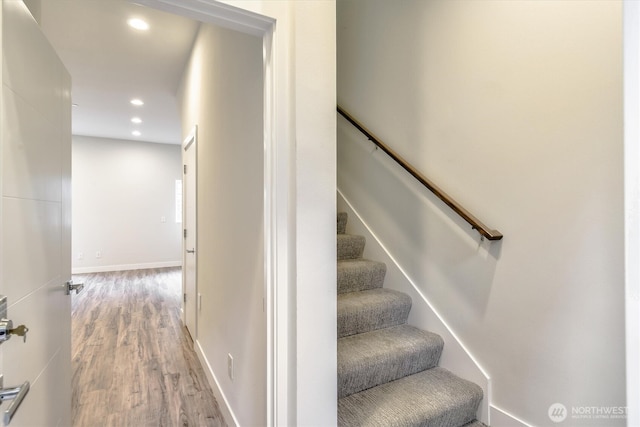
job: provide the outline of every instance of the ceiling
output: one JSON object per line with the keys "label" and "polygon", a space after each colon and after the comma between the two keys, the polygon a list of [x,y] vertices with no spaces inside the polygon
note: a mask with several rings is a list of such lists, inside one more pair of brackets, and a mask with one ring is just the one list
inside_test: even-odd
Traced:
{"label": "ceiling", "polygon": [[[72,134],[107,138],[178,144],[182,141],[176,93],[199,26],[198,22],[120,0],[43,0],[41,4],[40,17],[41,27],[72,76],[73,119]],[[150,27],[147,31],[135,30],[126,23],[129,18],[141,18],[148,22]],[[138,108],[130,103],[131,98],[143,99],[144,105]],[[132,117],[139,117],[143,122],[137,125],[131,122]],[[133,130],[140,131],[140,136],[133,136]]]}

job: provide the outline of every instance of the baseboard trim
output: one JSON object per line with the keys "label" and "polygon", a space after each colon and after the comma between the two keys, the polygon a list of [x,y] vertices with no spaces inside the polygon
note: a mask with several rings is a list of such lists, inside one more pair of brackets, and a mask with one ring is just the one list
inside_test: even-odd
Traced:
{"label": "baseboard trim", "polygon": [[72,274],[83,274],[104,272],[136,270],[157,268],[178,267],[182,266],[182,261],[166,261],[164,262],[158,262],[134,264],[111,265],[103,266],[73,267],[72,270]]}
{"label": "baseboard trim", "polygon": [[204,370],[210,386],[212,389],[215,399],[219,403],[220,409],[225,420],[230,427],[239,427],[240,425],[228,402],[224,393],[220,387],[213,370],[207,359],[201,346],[197,339],[194,343],[196,354]]}
{"label": "baseboard trim", "polygon": [[533,427],[527,423],[513,415],[493,405],[490,405],[490,418],[492,427]]}

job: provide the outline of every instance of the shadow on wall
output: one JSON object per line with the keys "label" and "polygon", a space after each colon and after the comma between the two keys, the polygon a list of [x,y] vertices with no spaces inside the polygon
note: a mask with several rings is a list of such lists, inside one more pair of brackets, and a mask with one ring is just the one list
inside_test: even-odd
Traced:
{"label": "shadow on wall", "polygon": [[[438,308],[452,305],[460,308],[457,315],[481,318],[484,314],[490,295],[497,262],[500,257],[502,241],[490,242],[482,239],[479,233],[428,190],[407,173],[383,152],[378,149],[344,119],[340,117],[338,123],[338,187],[343,195],[374,231],[382,243],[423,294]],[[388,287],[393,288],[394,283],[387,283]]]}

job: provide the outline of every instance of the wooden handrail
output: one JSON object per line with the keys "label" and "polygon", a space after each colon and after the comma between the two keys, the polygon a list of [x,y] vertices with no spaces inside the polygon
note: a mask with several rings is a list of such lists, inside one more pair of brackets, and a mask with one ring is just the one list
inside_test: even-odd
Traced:
{"label": "wooden handrail", "polygon": [[347,120],[368,138],[369,140],[386,153],[411,175],[432,192],[441,200],[466,221],[485,238],[493,241],[502,239],[503,235],[495,229],[491,229],[479,220],[452,198],[418,171],[408,162],[384,143],[352,116],[339,106],[337,106],[337,111]]}

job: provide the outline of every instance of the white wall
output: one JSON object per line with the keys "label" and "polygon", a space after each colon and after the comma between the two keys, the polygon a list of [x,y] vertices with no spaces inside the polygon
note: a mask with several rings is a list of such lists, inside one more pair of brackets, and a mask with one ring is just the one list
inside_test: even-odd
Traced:
{"label": "white wall", "polygon": [[[175,180],[182,180],[181,153],[180,146],[79,136],[73,136],[72,159],[73,176],[72,191],[73,218],[72,231],[73,272],[86,272],[121,270],[181,265],[181,223],[175,223]],[[101,258],[96,257],[97,251],[101,252]]]}
{"label": "white wall", "polygon": [[[227,405],[234,419],[227,422],[247,426],[264,424],[266,417],[266,316],[263,309],[265,274],[264,262],[263,197],[263,122],[262,39],[211,25],[203,24],[200,29],[182,82],[179,96],[182,113],[183,132],[185,137],[196,123],[198,127],[197,223],[198,235],[196,252],[198,265],[197,278],[198,293],[202,295],[202,305],[198,315],[197,343],[223,397],[222,405]],[[233,355],[236,377],[232,380],[227,374],[227,354]]]}
{"label": "white wall", "polygon": [[[269,338],[269,352],[266,359],[269,378],[267,394],[268,406],[267,423],[281,425],[331,425],[336,423],[336,325],[335,146],[335,0],[325,0],[309,2],[289,1],[243,1],[227,0],[220,2],[205,0],[184,6],[184,1],[164,0],[168,10],[178,11],[186,16],[197,17],[200,10],[207,16],[207,20],[254,34],[264,34],[265,84],[265,122],[269,125],[264,130],[265,165],[264,195],[268,198],[268,233],[265,243],[268,253],[266,274],[268,322]],[[258,26],[237,24],[243,17],[260,15]],[[276,22],[265,34],[260,30],[263,16]],[[232,20],[227,19],[230,8],[238,8]]]}
{"label": "white wall", "polygon": [[[338,102],[481,219],[506,235],[499,243],[480,242],[478,234],[369,147],[341,121],[339,126],[338,187],[433,305],[440,312],[492,378],[492,405],[532,425],[555,425],[546,414],[552,403],[562,403],[568,408],[625,406],[622,84],[622,9],[619,1],[572,2],[408,1],[401,5],[380,0],[341,0],[338,4]],[[570,425],[624,425],[624,419],[570,419]]]}

